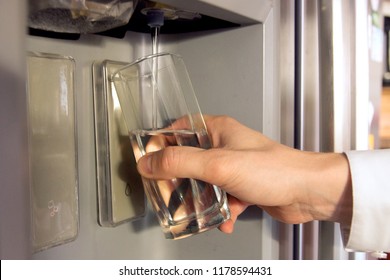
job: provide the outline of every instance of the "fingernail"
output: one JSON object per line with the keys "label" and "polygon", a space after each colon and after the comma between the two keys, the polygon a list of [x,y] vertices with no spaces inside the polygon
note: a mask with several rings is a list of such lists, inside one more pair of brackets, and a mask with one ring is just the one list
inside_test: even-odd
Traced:
{"label": "fingernail", "polygon": [[151,160],[151,156],[147,155],[146,155],[141,158],[138,166],[140,170],[142,173],[147,174],[152,174]]}
{"label": "fingernail", "polygon": [[149,154],[149,156],[147,156],[146,167],[147,168],[147,172],[148,174],[152,174],[152,158]]}

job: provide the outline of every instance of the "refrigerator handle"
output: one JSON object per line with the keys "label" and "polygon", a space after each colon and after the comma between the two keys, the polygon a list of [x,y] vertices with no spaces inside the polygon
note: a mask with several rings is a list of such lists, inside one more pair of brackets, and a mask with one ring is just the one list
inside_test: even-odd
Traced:
{"label": "refrigerator handle", "polygon": [[[318,102],[318,47],[317,43],[318,33],[317,24],[318,16],[317,1],[307,0],[297,0],[295,3],[295,98],[295,117],[294,148],[301,150],[316,150],[318,147],[318,126],[317,122],[319,113]],[[310,259],[318,259],[318,222],[312,222],[310,223],[294,225],[293,258],[297,260]]]}

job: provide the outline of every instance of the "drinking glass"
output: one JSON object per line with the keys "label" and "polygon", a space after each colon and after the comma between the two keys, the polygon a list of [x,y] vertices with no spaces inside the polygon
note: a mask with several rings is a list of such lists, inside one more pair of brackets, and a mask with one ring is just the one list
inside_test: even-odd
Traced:
{"label": "drinking glass", "polygon": [[[191,146],[206,149],[211,148],[211,143],[207,131],[185,64],[179,55],[167,53],[160,53],[141,58],[115,72],[112,77],[130,137],[134,154],[137,161],[147,153],[163,149],[168,146]],[[178,239],[193,235],[217,227],[231,217],[229,212],[226,193],[218,187],[208,183],[190,178],[176,178],[169,180],[152,180],[143,178],[143,183],[146,195],[157,217],[167,239]]]}

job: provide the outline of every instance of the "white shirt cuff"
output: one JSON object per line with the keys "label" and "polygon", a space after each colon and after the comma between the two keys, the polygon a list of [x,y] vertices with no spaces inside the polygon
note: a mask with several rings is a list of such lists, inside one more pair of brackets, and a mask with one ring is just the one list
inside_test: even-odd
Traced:
{"label": "white shirt cuff", "polygon": [[353,198],[353,213],[351,225],[341,225],[341,227],[346,248],[350,250],[367,252],[378,251],[390,251],[390,150],[356,151],[345,152],[349,161],[352,180]]}

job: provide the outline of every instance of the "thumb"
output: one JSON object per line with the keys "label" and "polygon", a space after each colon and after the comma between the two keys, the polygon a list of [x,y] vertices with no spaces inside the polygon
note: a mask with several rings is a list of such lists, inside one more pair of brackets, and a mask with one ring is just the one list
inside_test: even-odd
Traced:
{"label": "thumb", "polygon": [[206,150],[194,147],[170,146],[158,151],[148,153],[139,159],[137,166],[139,172],[143,177],[153,179],[191,178],[198,179],[206,181],[210,178],[205,178],[205,173],[207,163],[209,159],[205,154]]}

